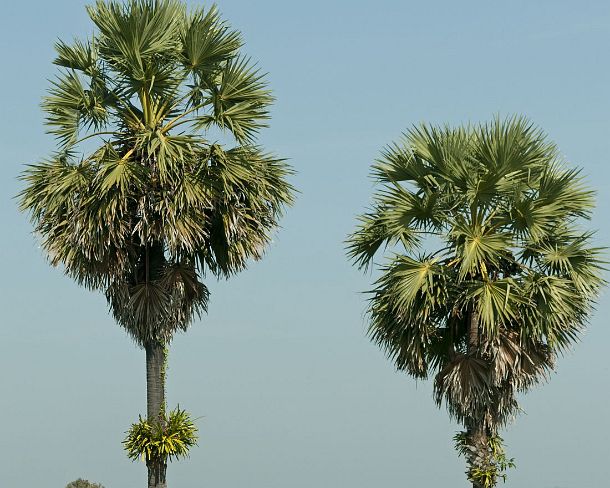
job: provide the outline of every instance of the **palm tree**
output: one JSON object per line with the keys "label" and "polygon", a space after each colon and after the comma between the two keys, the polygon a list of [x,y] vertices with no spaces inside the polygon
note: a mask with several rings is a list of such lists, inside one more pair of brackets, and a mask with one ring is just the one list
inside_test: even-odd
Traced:
{"label": "palm tree", "polygon": [[513,462],[505,457],[497,431],[517,412],[516,393],[525,391],[549,375],[556,356],[576,340],[586,324],[602,281],[601,249],[591,245],[592,233],[581,229],[579,222],[590,217],[594,195],[584,184],[580,171],[566,168],[555,146],[525,119],[516,117],[471,127],[435,127],[424,125],[411,129],[401,142],[387,148],[372,170],[381,187],[369,212],[361,216],[358,228],[348,239],[348,254],[361,269],[370,267],[376,254],[383,248],[387,257],[371,294],[369,305],[371,339],[380,346],[399,369],[419,379],[434,377],[435,400],[439,406],[444,402],[451,416],[465,426],[465,432],[456,436],[458,450],[468,458],[468,477],[475,488],[492,487]]}
{"label": "palm tree", "polygon": [[[178,0],[130,0],[125,3],[101,0],[86,9],[97,30],[90,39],[69,44],[58,41],[55,63],[62,68],[43,103],[49,131],[57,137],[58,149],[48,160],[28,167],[22,176],[26,186],[20,195],[21,208],[30,213],[32,222],[52,265],[61,265],[68,275],[87,288],[104,291],[114,318],[146,352],[147,392],[147,417],[150,422],[164,422],[164,350],[177,330],[183,330],[206,309],[209,294],[203,280],[206,276],[228,277],[244,269],[250,259],[261,258],[285,206],[293,201],[293,189],[286,179],[291,167],[255,144],[257,132],[266,122],[272,97],[262,74],[241,52],[242,36],[219,17],[216,8],[189,10]],[[149,487],[165,487],[165,462],[148,460]]]}

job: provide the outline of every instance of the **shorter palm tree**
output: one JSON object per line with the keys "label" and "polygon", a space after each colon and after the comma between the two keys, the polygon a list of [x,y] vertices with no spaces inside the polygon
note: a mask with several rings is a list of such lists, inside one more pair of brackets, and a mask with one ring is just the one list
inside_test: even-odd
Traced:
{"label": "shorter palm tree", "polygon": [[579,171],[567,168],[554,145],[526,120],[517,117],[472,127],[433,127],[425,125],[410,130],[402,141],[386,149],[372,172],[382,187],[375,195],[373,208],[361,217],[358,229],[349,238],[348,254],[360,268],[368,268],[381,248],[389,255],[370,298],[370,338],[382,347],[398,368],[419,379],[434,376],[435,403],[446,405],[451,416],[464,425],[466,431],[456,436],[456,448],[468,458],[468,477],[476,488],[490,488],[513,462],[505,457],[497,431],[518,411],[516,396],[549,376],[557,355],[575,341],[584,327],[602,283],[601,249],[592,245],[592,232],[581,230],[579,222],[590,217],[594,193],[585,186]]}

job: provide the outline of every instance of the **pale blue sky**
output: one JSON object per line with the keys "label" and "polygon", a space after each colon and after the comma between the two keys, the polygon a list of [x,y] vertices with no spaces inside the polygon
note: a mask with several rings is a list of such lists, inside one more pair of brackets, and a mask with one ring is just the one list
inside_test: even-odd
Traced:
{"label": "pale blue sky", "polygon": [[[290,159],[297,172],[293,182],[302,192],[295,207],[290,210],[266,259],[231,281],[211,284],[210,314],[174,341],[170,358],[168,398],[200,417],[201,439],[190,460],[169,466],[170,487],[283,488],[466,487],[463,461],[457,459],[450,440],[458,427],[433,405],[431,386],[400,375],[365,336],[365,299],[359,292],[368,289],[372,277],[360,274],[345,259],[342,241],[370,200],[373,188],[367,170],[381,148],[419,121],[456,123],[486,120],[496,114],[524,113],[548,132],[568,160],[581,167],[600,195],[593,227],[599,228],[599,242],[610,243],[609,213],[610,95],[610,3],[606,1],[339,1],[221,0],[222,15],[245,34],[246,50],[267,71],[277,99],[270,128],[262,134],[263,145]],[[82,290],[47,264],[13,198],[20,186],[15,178],[25,165],[51,153],[54,141],[44,133],[39,102],[54,72],[52,42],[92,33],[82,1],[6,1],[0,20],[1,63],[0,172],[0,266],[2,270],[0,364],[2,435],[0,443],[0,487],[60,487],[80,476],[101,482],[108,488],[144,486],[145,466],[128,461],[121,449],[122,434],[145,408],[144,356],[107,314],[104,297]],[[607,485],[610,385],[608,359],[610,297],[605,293],[583,342],[559,362],[558,375],[521,401],[527,414],[520,416],[505,435],[510,455],[517,458],[518,469],[510,473],[509,488],[600,488]]]}

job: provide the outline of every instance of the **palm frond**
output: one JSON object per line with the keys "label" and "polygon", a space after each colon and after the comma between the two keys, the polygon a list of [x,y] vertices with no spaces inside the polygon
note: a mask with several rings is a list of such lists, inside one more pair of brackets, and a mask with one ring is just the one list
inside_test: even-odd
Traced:
{"label": "palm frond", "polygon": [[182,43],[182,54],[185,67],[209,84],[213,81],[215,76],[221,68],[222,63],[226,62],[234,57],[242,45],[242,40],[239,32],[231,29],[227,23],[221,20],[216,6],[213,6],[206,11],[202,8],[198,8],[189,15],[186,21],[186,25],[181,35]]}
{"label": "palm frond", "polygon": [[95,38],[90,42],[83,42],[79,40],[75,40],[72,46],[60,40],[56,42],[55,47],[57,54],[54,64],[73,70],[78,70],[90,76],[98,75],[97,54],[97,50],[95,44]]}
{"label": "palm frond", "polygon": [[249,58],[231,58],[220,73],[218,85],[212,90],[210,99],[213,107],[213,119],[205,117],[198,119],[198,126],[207,127],[212,119],[219,127],[229,129],[239,143],[245,144],[252,141],[259,129],[266,126],[266,122],[269,118],[268,107],[274,100],[260,71],[250,65]]}
{"label": "palm frond", "polygon": [[46,122],[50,128],[49,132],[57,136],[63,147],[76,142],[80,128],[99,130],[107,121],[109,115],[103,94],[94,89],[86,88],[78,74],[74,70],[69,70],[52,82],[52,87],[43,102],[43,108],[47,115]]}

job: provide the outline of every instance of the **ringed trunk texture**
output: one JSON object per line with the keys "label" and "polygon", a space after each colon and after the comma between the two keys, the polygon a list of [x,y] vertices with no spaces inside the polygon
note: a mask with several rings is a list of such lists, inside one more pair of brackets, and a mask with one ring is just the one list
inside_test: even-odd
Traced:
{"label": "ringed trunk texture", "polygon": [[[487,449],[487,432],[483,418],[474,418],[467,424],[467,431],[470,445],[476,448],[476,453],[486,453]],[[476,354],[479,346],[479,316],[477,312],[473,310],[470,314],[469,320],[468,339],[468,350],[469,354]],[[473,481],[472,488],[483,488],[483,485]],[[468,461],[472,469],[474,458]]]}
{"label": "ringed trunk texture", "polygon": [[[480,422],[480,425],[475,424],[468,428],[469,444],[476,449],[475,453],[483,453],[484,458],[486,461],[487,453],[487,432],[485,427]],[[473,469],[477,464],[476,454],[474,454],[469,461],[469,467]],[[483,484],[473,481],[472,486],[474,488],[484,488]]]}
{"label": "ringed trunk texture", "polygon": [[[152,342],[145,345],[146,357],[147,397],[147,418],[149,422],[162,422],[164,417],[165,401],[164,366],[165,358],[164,345],[159,342]],[[148,488],[167,488],[166,477],[167,462],[152,461],[147,462],[148,476]]]}
{"label": "ringed trunk texture", "polygon": [[478,348],[479,344],[479,316],[477,312],[473,311],[469,315],[468,338],[468,354],[475,354]]}

